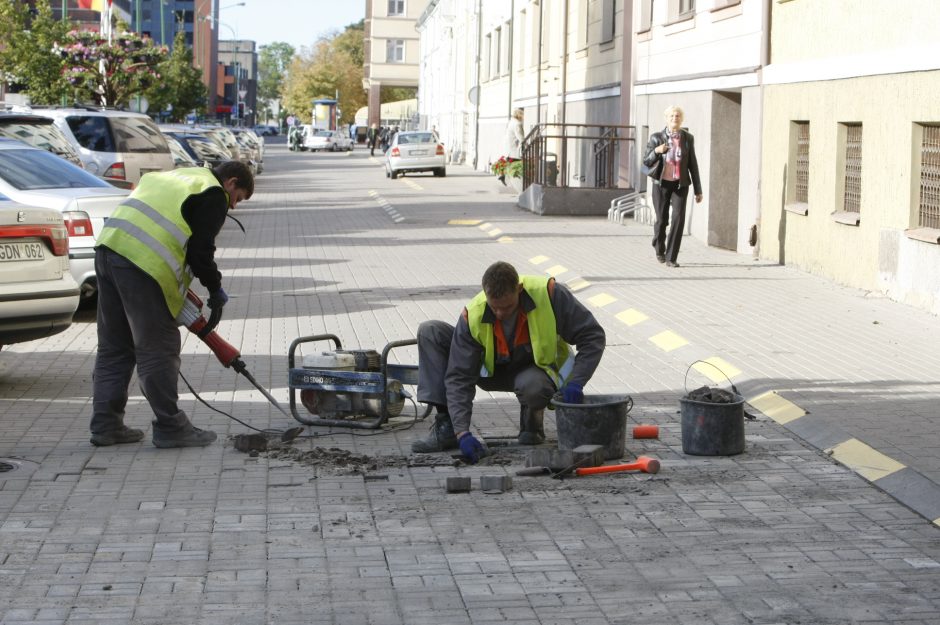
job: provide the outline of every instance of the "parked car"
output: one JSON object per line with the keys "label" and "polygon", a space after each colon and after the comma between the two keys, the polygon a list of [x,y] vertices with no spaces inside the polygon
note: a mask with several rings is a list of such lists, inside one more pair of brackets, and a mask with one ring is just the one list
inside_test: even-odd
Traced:
{"label": "parked car", "polygon": [[47,150],[71,162],[79,167],[83,167],[81,157],[66,135],[57,127],[52,119],[28,113],[0,112],[0,136],[21,141],[35,147]]}
{"label": "parked car", "polygon": [[69,270],[68,251],[68,236],[62,215],[57,210],[17,203],[0,193],[0,346],[33,340],[56,334],[68,328],[79,303],[79,287]]}
{"label": "parked car", "polygon": [[201,166],[213,167],[227,160],[231,160],[230,153],[221,147],[207,135],[196,130],[175,130],[160,128],[165,136],[178,142],[181,147],[194,161],[196,165]]}
{"label": "parked car", "polygon": [[156,125],[145,115],[126,111],[108,110],[93,108],[44,108],[32,107],[33,114],[53,119],[56,125],[77,149],[87,171],[98,176],[126,180],[136,184],[144,174],[153,171],[164,171],[174,169],[174,164],[168,145]]}
{"label": "parked car", "polygon": [[279,133],[278,127],[271,125],[257,125],[253,127],[254,132],[260,136],[277,136]]}
{"label": "parked car", "polygon": [[179,141],[174,137],[164,133],[164,137],[169,147],[174,160],[175,168],[181,168],[198,166],[196,161],[184,148]]}
{"label": "parked car", "polygon": [[313,130],[311,126],[304,137],[303,148],[312,151],[326,150],[335,151],[344,150],[349,151],[353,150],[353,141],[349,138],[348,134],[342,131],[318,130]]}
{"label": "parked car", "polygon": [[260,137],[251,129],[236,127],[228,129],[235,135],[240,147],[248,153],[249,157],[256,165],[256,173],[261,174],[264,169],[263,161],[264,157],[264,140]]}
{"label": "parked car", "polygon": [[105,220],[129,193],[48,152],[8,139],[0,139],[0,193],[20,203],[59,210],[62,216],[68,233],[68,254],[71,272],[85,299],[94,295],[97,287],[94,270],[94,244]]}
{"label": "parked car", "polygon": [[393,138],[386,153],[386,176],[394,179],[407,172],[419,172],[432,171],[434,176],[442,177],[446,175],[445,150],[443,144],[438,141],[436,134],[430,131],[399,131]]}

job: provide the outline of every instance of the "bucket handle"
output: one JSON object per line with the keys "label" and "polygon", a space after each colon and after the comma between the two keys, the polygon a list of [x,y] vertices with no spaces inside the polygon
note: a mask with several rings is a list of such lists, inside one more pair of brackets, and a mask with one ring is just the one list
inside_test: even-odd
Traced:
{"label": "bucket handle", "polygon": [[[696,363],[701,363],[709,365],[721,373],[726,379],[728,381],[732,391],[743,399],[743,396],[727,374],[715,364],[704,360],[699,359],[691,363],[687,369],[685,374],[684,385],[687,397],[689,393],[687,384],[689,372]],[[744,414],[747,419],[752,420],[757,418],[753,415],[744,410]],[[750,405],[746,400],[745,399],[745,404]]]}

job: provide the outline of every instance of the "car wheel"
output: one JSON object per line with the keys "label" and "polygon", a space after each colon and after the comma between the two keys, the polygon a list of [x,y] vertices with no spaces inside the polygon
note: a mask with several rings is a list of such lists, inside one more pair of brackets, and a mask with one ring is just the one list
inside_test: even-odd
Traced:
{"label": "car wheel", "polygon": [[399,174],[396,170],[392,170],[391,169],[390,174],[391,179],[397,179]]}
{"label": "car wheel", "polygon": [[446,168],[442,167],[438,168],[433,171],[433,175],[436,177],[445,177],[446,175]]}

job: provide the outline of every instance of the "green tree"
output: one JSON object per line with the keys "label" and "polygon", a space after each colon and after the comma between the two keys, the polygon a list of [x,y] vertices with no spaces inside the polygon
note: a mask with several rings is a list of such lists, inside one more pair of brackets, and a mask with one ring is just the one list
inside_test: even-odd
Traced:
{"label": "green tree", "polygon": [[126,106],[132,96],[143,93],[161,77],[157,69],[159,64],[167,57],[168,52],[166,46],[155,46],[151,40],[142,38],[136,33],[120,32],[113,35],[110,42],[99,33],[83,31],[71,31],[63,43],[56,46],[55,50],[65,62],[65,77],[73,87],[80,98],[91,100],[102,106]]}
{"label": "green tree", "polygon": [[186,115],[193,111],[199,114],[204,113],[206,108],[207,90],[202,81],[201,71],[193,66],[193,52],[186,44],[184,31],[180,30],[176,33],[172,50],[168,57],[157,66],[156,71],[161,78],[152,85],[146,92],[151,112],[164,111],[171,105],[169,117],[171,121],[185,121]]}
{"label": "green tree", "polygon": [[57,43],[67,38],[66,34],[72,26],[70,22],[54,19],[49,0],[36,0],[34,11],[30,9],[27,3],[16,0],[0,0],[0,72],[4,81],[14,90],[28,94],[31,101],[37,104],[58,103],[72,92],[63,76],[63,59],[52,51]]}
{"label": "green tree", "polygon": [[312,110],[312,100],[319,98],[334,98],[338,91],[341,116],[339,122],[345,124],[352,123],[357,110],[366,104],[366,95],[362,88],[363,68],[363,26],[361,22],[348,26],[344,31],[320,39],[311,50],[304,48],[302,53],[294,57],[281,92],[286,109],[305,120],[310,118]]}
{"label": "green tree", "polygon": [[281,42],[276,42],[268,45],[261,46],[258,67],[258,99],[261,110],[259,112],[259,119],[268,119],[271,115],[273,104],[281,100],[281,91],[287,71],[296,52],[294,47],[287,43]]}

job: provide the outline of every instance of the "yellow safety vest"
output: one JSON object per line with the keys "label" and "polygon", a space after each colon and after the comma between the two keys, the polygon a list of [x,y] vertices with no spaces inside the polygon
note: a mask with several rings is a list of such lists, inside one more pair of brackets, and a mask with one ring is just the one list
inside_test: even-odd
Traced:
{"label": "yellow safety vest", "polygon": [[[555,317],[548,291],[548,278],[540,276],[521,276],[520,280],[524,289],[535,303],[535,308],[527,313],[528,328],[535,364],[547,373],[557,387],[561,388],[571,371],[574,360],[570,346],[558,335]],[[467,306],[468,322],[471,335],[484,349],[480,373],[481,377],[491,377],[495,370],[495,344],[493,323],[483,323],[483,316],[487,306],[485,293],[481,290]]]}
{"label": "yellow safety vest", "polygon": [[193,233],[182,214],[182,205],[189,196],[199,194],[214,186],[222,187],[214,174],[206,168],[183,168],[171,171],[149,173],[143,176],[133,193],[123,201],[109,218],[97,240],[97,245],[103,245],[126,258],[157,281],[164,295],[171,316],[176,317],[181,310],[186,292],[193,277],[191,271],[185,262],[187,241]]}

